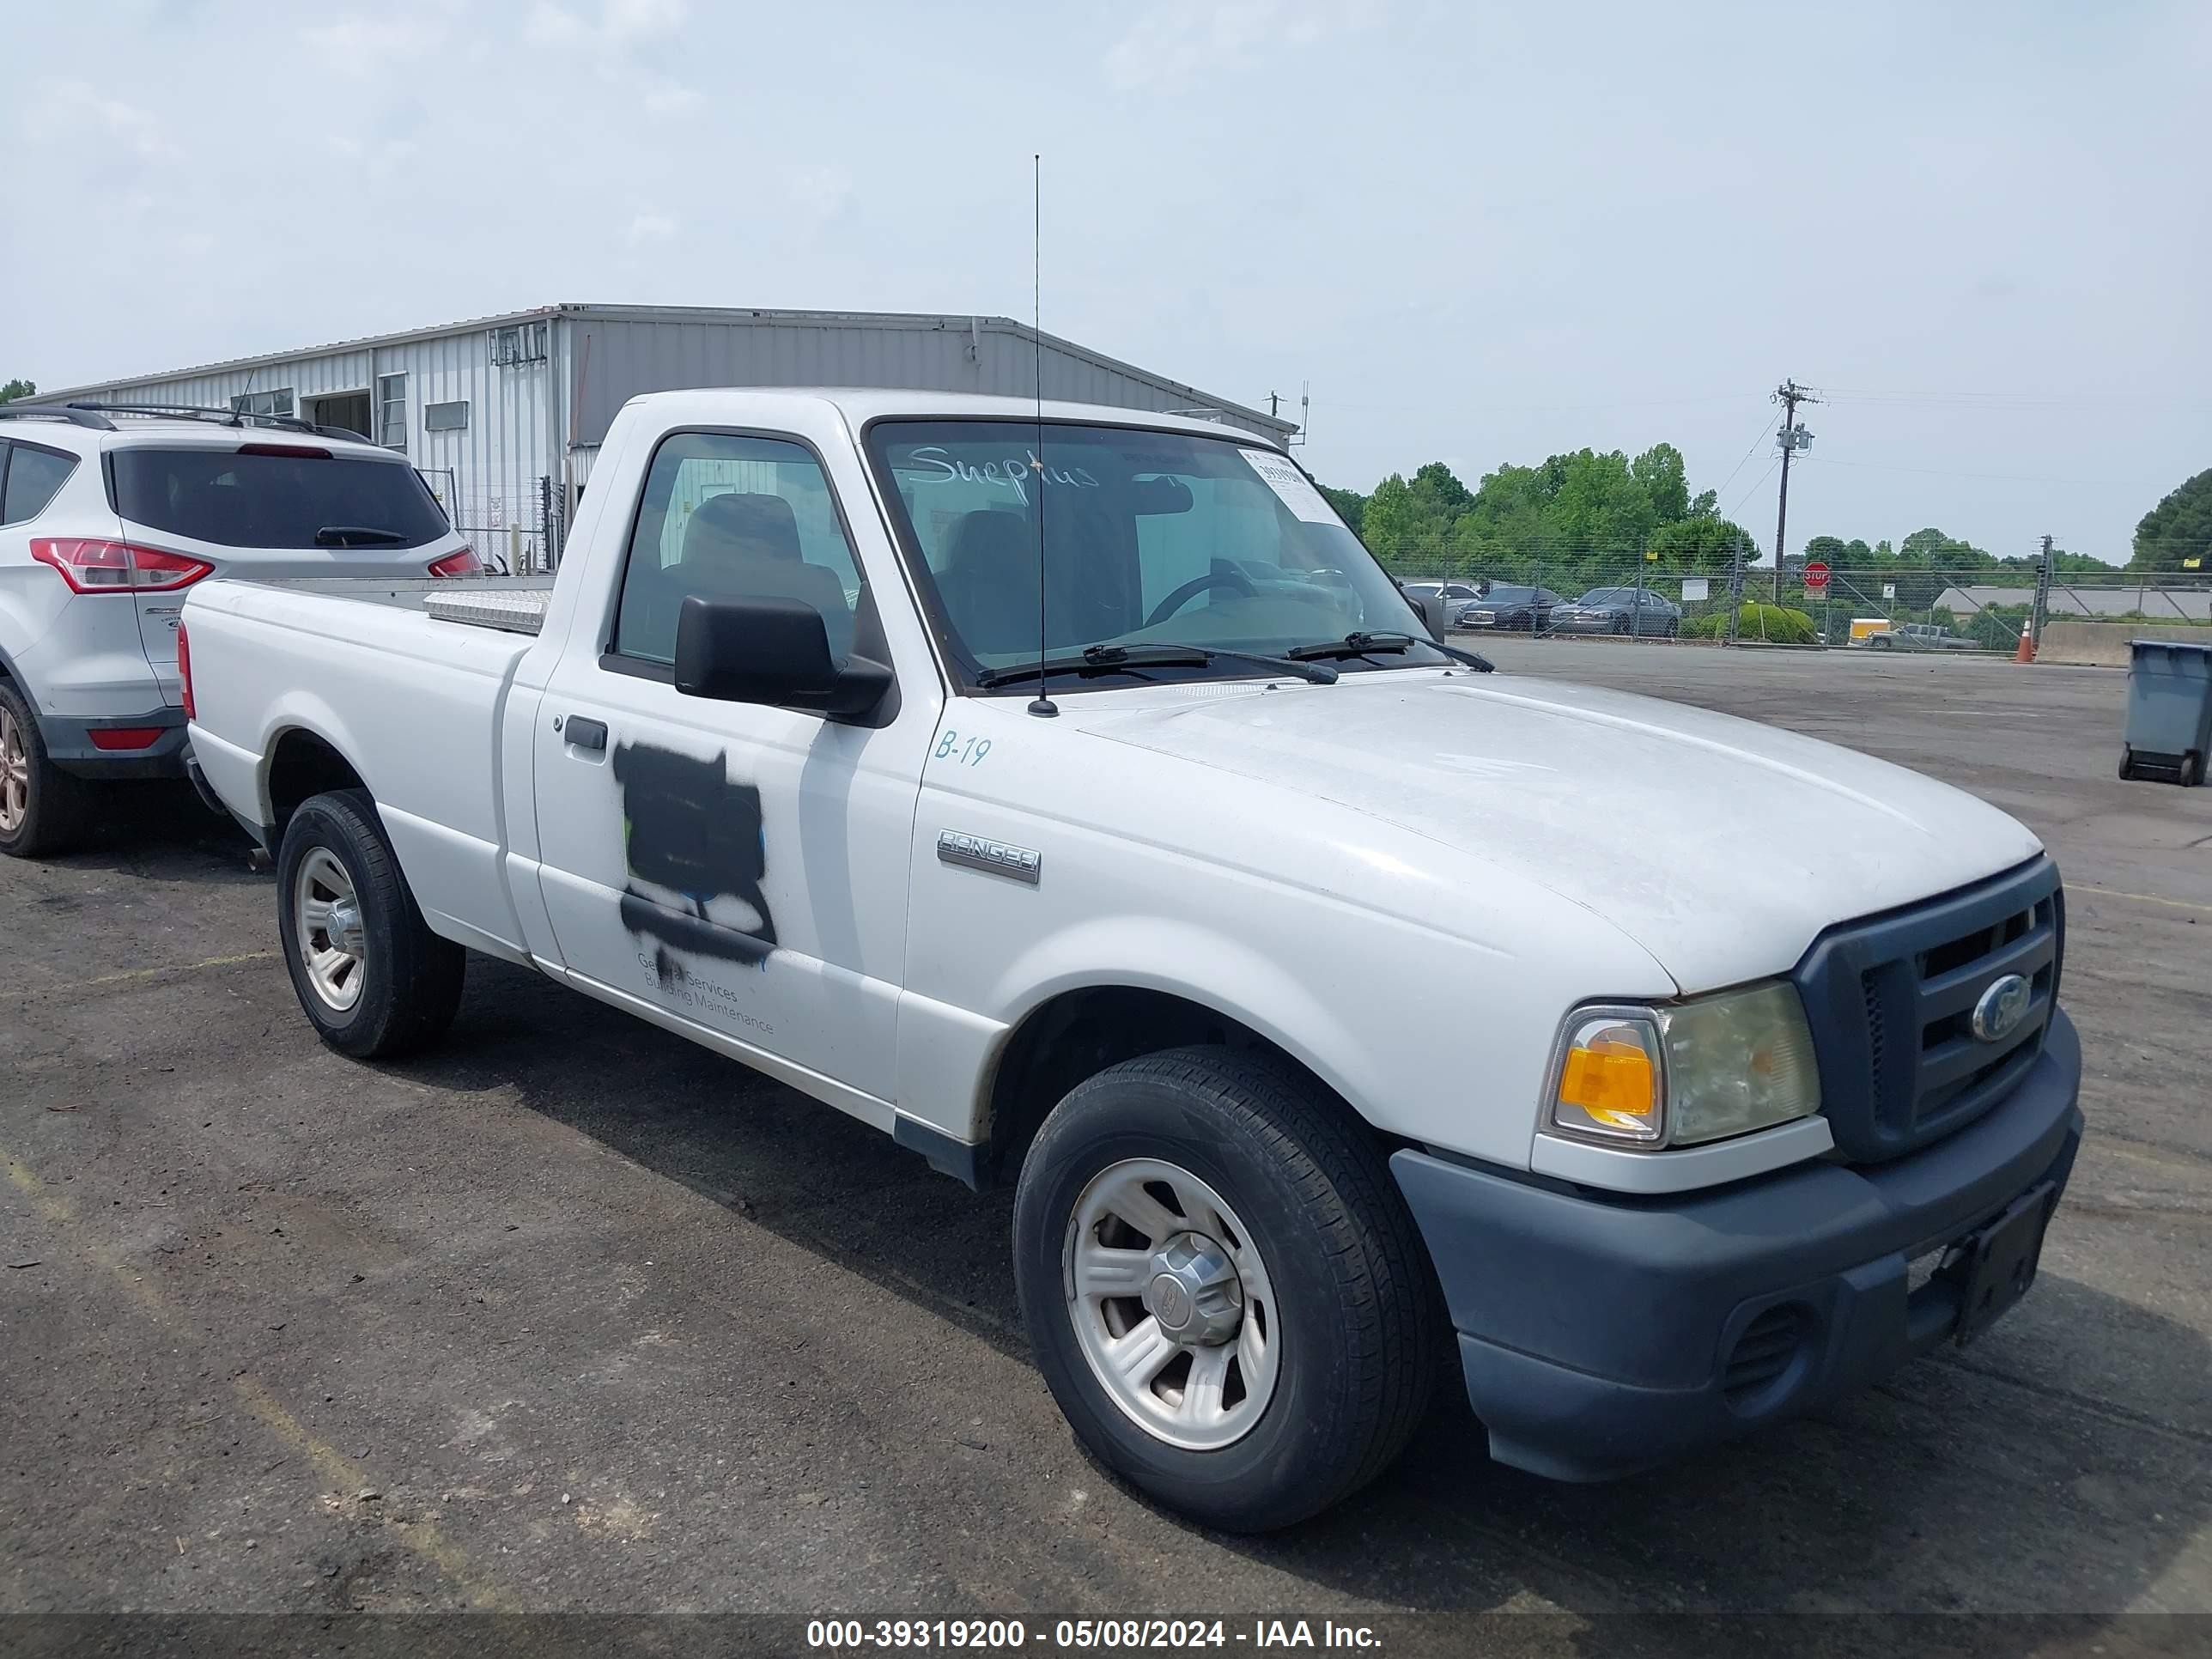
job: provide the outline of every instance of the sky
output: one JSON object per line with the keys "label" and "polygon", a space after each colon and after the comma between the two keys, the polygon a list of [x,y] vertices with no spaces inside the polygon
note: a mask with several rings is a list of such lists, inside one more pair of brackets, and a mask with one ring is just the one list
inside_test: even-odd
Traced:
{"label": "sky", "polygon": [[1931,525],[2002,556],[2058,545],[2124,562],[2139,516],[2212,459],[2212,18],[2203,0],[1808,5],[1438,3],[1426,0],[1141,0],[1117,5],[573,0],[298,6],[246,0],[103,0],[6,10],[10,98],[0,120],[0,374],[58,386],[566,301],[1030,314],[1032,153],[1042,153],[1042,312],[1045,330],[1248,405],[1311,389],[1306,464],[1323,482],[1360,489],[1439,459],[1465,478],[1565,450],[1680,447],[1692,479],[1771,547],[1776,387],[1786,376],[1820,390],[1808,459],[1792,465],[1790,535],[1899,539]]}

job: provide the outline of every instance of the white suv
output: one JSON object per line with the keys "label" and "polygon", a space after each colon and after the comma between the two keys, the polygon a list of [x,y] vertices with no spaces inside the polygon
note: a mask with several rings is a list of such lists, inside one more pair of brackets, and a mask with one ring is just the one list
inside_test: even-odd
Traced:
{"label": "white suv", "polygon": [[476,574],[479,563],[404,457],[338,429],[217,410],[79,404],[38,406],[0,404],[0,854],[33,857],[61,850],[90,822],[100,781],[185,775],[187,712],[177,662],[177,627],[185,589],[210,574],[414,578]]}

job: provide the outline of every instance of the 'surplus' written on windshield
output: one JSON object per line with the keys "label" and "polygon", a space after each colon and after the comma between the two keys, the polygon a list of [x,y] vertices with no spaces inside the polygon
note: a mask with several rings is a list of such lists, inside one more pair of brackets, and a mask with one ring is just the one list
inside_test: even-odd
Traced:
{"label": "'surplus' written on windshield", "polygon": [[952,459],[939,447],[931,446],[912,450],[907,459],[908,465],[941,470],[941,477],[925,473],[910,480],[915,484],[974,483],[1008,489],[1018,501],[1027,505],[1029,482],[1097,489],[1100,481],[1084,469],[1047,465],[1032,450],[1026,452],[1026,459],[987,459],[978,463]]}

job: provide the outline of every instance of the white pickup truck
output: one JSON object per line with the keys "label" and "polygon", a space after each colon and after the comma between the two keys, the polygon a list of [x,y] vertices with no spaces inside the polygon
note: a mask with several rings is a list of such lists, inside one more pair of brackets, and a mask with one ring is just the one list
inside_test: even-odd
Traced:
{"label": "white pickup truck", "polygon": [[467,951],[514,961],[738,1060],[881,1129],[966,1182],[1016,1181],[1012,1269],[1039,1369],[1079,1437],[1107,1465],[1173,1507],[1231,1529],[1283,1526],[1331,1504],[1387,1466],[1417,1422],[1447,1344],[1498,1459],[1567,1480],[1613,1476],[1829,1401],[1941,1341],[1972,1338],[2026,1290],[2080,1139],[2078,1040],[2057,1002],[2064,927],[2058,873],[2027,830],[1964,793],[1850,751],[1726,717],[1608,691],[1515,678],[1437,642],[1291,459],[1258,436],[1171,416],[916,392],[678,392],[635,399],[612,425],[550,592],[477,585],[204,582],[185,608],[191,747],[203,784],[275,853],[282,944],[306,1015],[337,1049],[368,1059],[434,1041],[454,1014]]}

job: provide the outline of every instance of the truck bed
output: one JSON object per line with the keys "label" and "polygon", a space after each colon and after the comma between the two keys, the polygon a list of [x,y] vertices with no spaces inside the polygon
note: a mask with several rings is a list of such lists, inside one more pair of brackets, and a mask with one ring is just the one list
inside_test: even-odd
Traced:
{"label": "truck bed", "polygon": [[260,585],[422,612],[437,620],[532,635],[539,632],[551,598],[554,577],[546,575],[454,579],[425,578],[389,580],[369,578],[325,577],[268,580]]}
{"label": "truck bed", "polygon": [[[264,581],[213,580],[195,591],[187,622],[195,664],[194,749],[204,774],[228,802],[257,802],[261,823],[273,822],[268,781],[274,751],[292,733],[309,734],[343,756],[369,788],[425,914],[447,935],[510,957],[519,949],[520,928],[507,895],[501,854],[509,836],[501,773],[511,763],[520,780],[515,799],[529,801],[529,712],[509,708],[516,665],[534,644],[550,593],[548,580],[310,578]],[[522,740],[513,756],[502,742],[512,711]]]}

